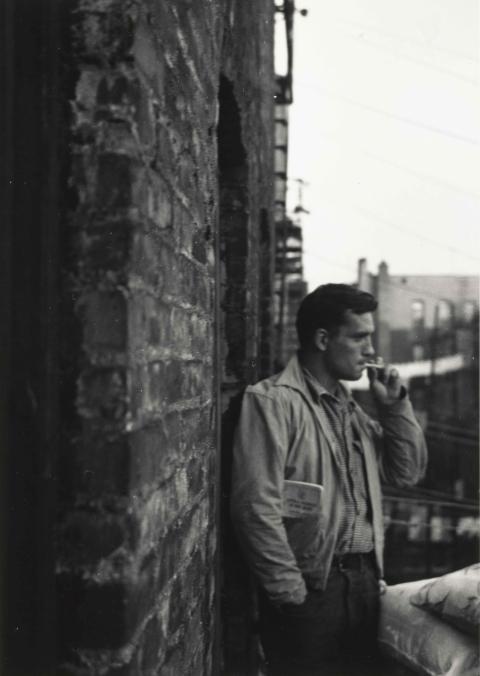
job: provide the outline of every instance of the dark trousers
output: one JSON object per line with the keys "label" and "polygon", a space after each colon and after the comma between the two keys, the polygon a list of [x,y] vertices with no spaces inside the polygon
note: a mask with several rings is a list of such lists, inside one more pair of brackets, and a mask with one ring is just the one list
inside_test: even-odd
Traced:
{"label": "dark trousers", "polygon": [[377,651],[377,634],[379,599],[378,575],[372,555],[348,555],[342,560],[333,563],[325,591],[309,589],[305,603],[297,607],[292,605],[279,607],[273,606],[263,594],[259,595],[260,635],[267,665],[268,676],[371,676],[378,672],[379,658]]}

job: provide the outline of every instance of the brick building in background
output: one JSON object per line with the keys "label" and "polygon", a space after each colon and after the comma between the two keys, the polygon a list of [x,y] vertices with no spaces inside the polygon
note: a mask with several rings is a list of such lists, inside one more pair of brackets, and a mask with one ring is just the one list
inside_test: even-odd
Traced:
{"label": "brick building in background", "polygon": [[[359,261],[357,286],[374,294],[380,303],[376,312],[376,351],[389,363],[397,365],[401,375],[408,383],[410,396],[415,412],[425,431],[429,453],[428,472],[420,488],[395,490],[386,489],[385,511],[386,523],[390,524],[386,534],[386,568],[391,580],[398,581],[437,575],[474,562],[478,556],[478,488],[479,419],[478,380],[479,278],[474,276],[424,275],[391,275],[386,263],[381,263],[376,274],[369,273],[365,258]],[[355,395],[369,407],[368,382],[365,378],[354,387],[364,389]]]}
{"label": "brick building in background", "polygon": [[[219,673],[223,658],[220,636],[220,419],[225,414],[224,447],[228,448],[234,397],[250,382],[270,373],[273,361],[274,196],[273,191],[274,107],[273,36],[274,4],[269,0],[182,1],[78,0],[7,1],[2,8],[2,73],[5,91],[3,135],[4,149],[2,257],[2,408],[2,609],[3,615],[2,674],[194,675]],[[237,610],[224,621],[226,655]],[[293,3],[286,2],[286,17],[293,17]]]}

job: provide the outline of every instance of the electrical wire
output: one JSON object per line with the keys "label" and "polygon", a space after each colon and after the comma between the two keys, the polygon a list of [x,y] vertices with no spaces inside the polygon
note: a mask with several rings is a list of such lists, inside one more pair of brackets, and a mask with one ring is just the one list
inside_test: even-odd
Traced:
{"label": "electrical wire", "polygon": [[470,86],[477,87],[478,83],[472,79],[449,70],[421,60],[410,57],[404,54],[397,53],[390,49],[366,39],[365,38],[344,34],[344,36],[361,44],[366,46],[371,49],[375,49],[384,53],[388,53],[395,57],[415,64],[446,75],[459,81],[464,82]]}
{"label": "electrical wire", "polygon": [[452,435],[442,432],[430,430],[427,425],[426,437],[438,440],[451,442],[460,445],[464,447],[470,447],[474,449],[479,449],[479,442],[466,437],[461,437],[456,435]]}
{"label": "electrical wire", "polygon": [[421,60],[401,53],[396,52],[390,48],[380,45],[360,36],[351,35],[342,31],[342,36],[355,41],[370,48],[390,54],[394,57],[402,59],[423,67],[442,73],[459,81],[462,81],[472,86],[477,87],[479,82],[466,76],[461,75],[448,69],[435,65],[430,62]]}
{"label": "electrical wire", "polygon": [[[391,220],[357,204],[352,203],[345,200],[336,198],[326,192],[321,195],[321,199],[334,204],[340,204],[340,206],[359,213],[366,218],[380,223],[392,229],[394,229],[438,247],[451,252],[452,253],[480,263],[480,257],[473,255],[444,243],[434,238],[429,237],[408,229],[403,226],[393,222]],[[327,188],[326,183],[319,182],[319,185]]]}
{"label": "electrical wire", "polygon": [[[440,428],[444,428],[447,430],[457,430],[463,433],[469,429],[467,428],[456,425],[449,424],[433,419],[429,420],[429,425],[433,425]],[[477,439],[479,432],[478,427],[475,429],[471,428],[471,434],[476,436]]]}
{"label": "electrical wire", "polygon": [[426,45],[425,43],[400,34],[383,28],[379,28],[370,24],[366,24],[349,19],[346,19],[330,15],[330,19],[337,23],[349,25],[356,28],[381,34],[395,39],[399,41],[419,47],[451,55],[458,59],[461,59],[479,65],[479,60],[453,50],[432,45]]}
{"label": "electrical wire", "polygon": [[441,135],[460,142],[474,146],[480,146],[480,140],[438,127],[412,119],[412,118],[387,111],[356,100],[342,94],[318,85],[303,82],[297,79],[294,82],[294,87],[304,88],[314,90],[327,97],[340,100],[348,104],[365,110],[368,112],[374,113],[435,134]]}
{"label": "electrical wire", "polygon": [[315,133],[324,138],[329,142],[335,145],[345,146],[351,149],[359,155],[363,155],[383,164],[392,167],[415,177],[451,191],[460,193],[472,198],[480,200],[480,193],[473,192],[438,178],[426,173],[417,171],[371,152],[349,140],[348,143],[332,133],[317,129]]}
{"label": "electrical wire", "polygon": [[[433,530],[433,529],[437,529],[440,527],[442,531],[457,531],[459,526],[449,526],[442,522],[442,524],[431,524],[423,522],[411,521],[405,521],[407,520],[388,518],[384,518],[384,519],[387,530],[390,525],[400,525],[407,526],[413,528],[420,528],[420,527]],[[439,517],[443,519],[450,517],[443,517]],[[460,516],[459,518],[466,518]]]}

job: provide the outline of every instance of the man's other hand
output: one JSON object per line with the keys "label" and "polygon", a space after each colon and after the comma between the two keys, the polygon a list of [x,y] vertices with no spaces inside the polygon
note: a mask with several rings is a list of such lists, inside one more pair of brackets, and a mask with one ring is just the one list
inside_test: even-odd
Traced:
{"label": "man's other hand", "polygon": [[402,386],[398,371],[394,369],[389,370],[385,368],[384,373],[384,377],[380,379],[378,370],[374,367],[368,367],[368,376],[370,383],[370,390],[377,403],[384,405],[392,404],[401,398]]}

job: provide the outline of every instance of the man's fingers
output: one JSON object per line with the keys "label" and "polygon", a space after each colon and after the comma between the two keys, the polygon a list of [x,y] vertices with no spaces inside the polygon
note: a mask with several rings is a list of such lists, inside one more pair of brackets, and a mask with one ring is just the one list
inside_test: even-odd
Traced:
{"label": "man's fingers", "polygon": [[388,378],[388,384],[390,385],[394,385],[399,378],[399,374],[397,370],[398,369],[393,368],[390,372]]}
{"label": "man's fingers", "polygon": [[399,374],[396,369],[392,369],[389,374],[387,385],[389,391],[395,395],[397,395],[401,388],[401,384]]}

